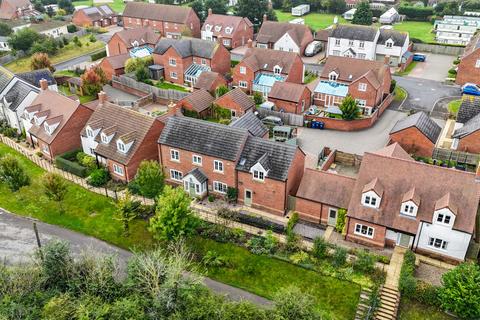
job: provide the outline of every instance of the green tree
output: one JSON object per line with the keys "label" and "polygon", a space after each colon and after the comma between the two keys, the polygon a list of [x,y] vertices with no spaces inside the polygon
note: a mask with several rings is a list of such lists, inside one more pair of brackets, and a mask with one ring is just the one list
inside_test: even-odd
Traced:
{"label": "green tree", "polygon": [[254,101],[256,105],[262,104],[264,102],[264,98],[262,94],[259,92],[254,92],[253,97]]}
{"label": "green tree", "polygon": [[46,12],[49,17],[53,17],[55,14],[55,13],[52,7],[51,6],[47,7],[47,8]]}
{"label": "green tree", "polygon": [[182,237],[191,235],[195,229],[198,220],[193,215],[190,206],[191,199],[185,191],[181,188],[174,188],[170,186],[165,186],[163,193],[159,196],[157,204],[155,216],[150,219],[148,230],[153,234],[154,238],[165,240],[176,240]]}
{"label": "green tree", "polygon": [[206,17],[205,10],[205,8],[203,0],[196,0],[192,2],[188,5],[192,8],[199,18],[201,22],[204,22]]}
{"label": "green tree", "polygon": [[32,55],[32,56],[30,60],[30,66],[32,70],[47,69],[48,69],[54,73],[55,69],[51,63],[48,54],[39,52]]}
{"label": "green tree", "polygon": [[267,14],[267,19],[273,21],[277,21],[277,18],[275,12],[269,8],[268,0],[239,0],[234,10],[236,15],[246,17],[258,28],[261,23],[262,23],[264,14]]}
{"label": "green tree", "polygon": [[342,112],[342,118],[346,120],[352,120],[357,119],[360,115],[360,110],[354,98],[349,95],[347,95],[343,100],[339,108]]}
{"label": "green tree", "polygon": [[30,179],[26,172],[20,164],[17,158],[9,154],[5,154],[0,160],[0,182],[5,183],[13,192],[18,191],[21,187],[26,186],[30,184]]}
{"label": "green tree", "polygon": [[41,38],[40,34],[33,30],[29,28],[24,28],[11,35],[10,39],[8,41],[9,45],[12,49],[19,50],[26,52],[28,52],[32,45]]}
{"label": "green tree", "polygon": [[135,177],[135,182],[138,187],[140,194],[146,197],[155,199],[162,191],[164,187],[164,174],[162,168],[158,162],[151,160],[143,160],[140,164]]}
{"label": "green tree", "polygon": [[206,9],[212,9],[212,13],[217,14],[226,14],[228,11],[227,5],[227,1],[225,0],[205,0],[204,7]]}
{"label": "green tree", "polygon": [[354,15],[352,20],[352,24],[365,25],[371,26],[372,22],[372,17],[373,17],[371,9],[368,1],[363,1],[359,3],[358,3],[356,7],[356,11]]}
{"label": "green tree", "polygon": [[143,82],[148,79],[149,79],[149,73],[147,68],[143,66],[140,66],[135,72],[135,76],[137,80],[138,81]]}
{"label": "green tree", "polygon": [[68,14],[72,14],[75,10],[75,9],[74,5],[73,5],[71,0],[58,0],[58,7],[61,9],[65,10]]}
{"label": "green tree", "polygon": [[120,198],[116,205],[117,210],[116,212],[115,219],[119,221],[123,224],[124,234],[126,237],[129,233],[130,222],[138,216],[138,211],[141,205],[140,201],[137,201],[132,198],[132,196],[128,190],[126,190],[124,197]]}
{"label": "green tree", "polygon": [[215,93],[217,98],[220,97],[229,92],[229,91],[228,87],[224,85],[221,85],[216,88]]}
{"label": "green tree", "polygon": [[43,176],[43,180],[42,182],[44,190],[45,195],[51,200],[55,201],[59,203],[62,211],[63,211],[61,204],[65,197],[68,191],[66,182],[62,177],[57,174],[53,173],[47,173]]}
{"label": "green tree", "polygon": [[328,0],[327,3],[327,10],[329,13],[340,14],[344,13],[346,10],[346,4],[345,0]]}
{"label": "green tree", "polygon": [[480,319],[480,266],[472,262],[467,263],[463,263],[446,273],[442,277],[442,286],[439,291],[439,297],[442,307],[447,310],[454,313],[459,317],[465,319]]}
{"label": "green tree", "polygon": [[0,23],[0,36],[6,36],[4,37],[11,35],[13,31],[9,25],[5,23],[1,22]]}
{"label": "green tree", "polygon": [[313,297],[307,293],[302,291],[296,287],[288,287],[280,290],[275,294],[274,301],[275,309],[274,311],[276,318],[284,320],[320,320],[321,318],[320,314],[316,311]]}

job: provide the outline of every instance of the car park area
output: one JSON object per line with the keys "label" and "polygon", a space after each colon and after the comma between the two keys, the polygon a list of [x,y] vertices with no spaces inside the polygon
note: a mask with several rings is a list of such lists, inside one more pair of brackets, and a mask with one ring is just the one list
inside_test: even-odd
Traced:
{"label": "car park area", "polygon": [[421,53],[426,56],[426,60],[424,62],[418,61],[415,67],[409,74],[410,78],[411,77],[426,79],[440,81],[444,81],[448,74],[448,70],[451,68],[456,57],[454,56],[438,54],[430,53]]}

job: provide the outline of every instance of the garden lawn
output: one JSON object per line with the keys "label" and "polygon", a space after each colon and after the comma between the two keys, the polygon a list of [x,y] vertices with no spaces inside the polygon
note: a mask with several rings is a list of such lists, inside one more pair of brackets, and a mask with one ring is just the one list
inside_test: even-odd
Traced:
{"label": "garden lawn", "polygon": [[407,67],[404,71],[396,72],[395,75],[402,76],[406,76],[414,69],[417,64],[417,61],[412,61]]}
{"label": "garden lawn", "polygon": [[156,87],[160,88],[161,89],[171,89],[183,92],[188,92],[188,90],[184,87],[172,83],[162,82],[157,82]]}
{"label": "garden lawn", "polygon": [[448,315],[441,311],[440,311],[433,307],[424,305],[419,303],[415,301],[404,298],[400,305],[398,319],[401,320],[451,320],[456,319]]}
{"label": "garden lawn", "polygon": [[[83,96],[79,96],[80,103],[86,103],[92,101],[96,99],[96,96],[85,95]],[[58,86],[59,91],[63,93],[63,94],[67,96],[71,96],[72,94],[69,89],[68,86],[65,86],[61,85],[63,86]]]}
{"label": "garden lawn", "polygon": [[279,22],[287,22],[297,18],[302,18],[305,20],[305,24],[311,27],[315,31],[320,29],[324,29],[329,26],[333,24],[334,18],[337,15],[339,23],[348,23],[340,14],[336,15],[335,14],[315,13],[311,13],[301,17],[292,16],[289,12],[283,12],[280,10],[275,10]]}
{"label": "garden lawn", "polygon": [[[54,65],[74,58],[80,56],[97,51],[105,47],[105,43],[98,40],[93,43],[89,41],[90,35],[87,35],[79,38],[82,44],[82,48],[77,46],[72,41],[67,45],[63,48],[59,48],[58,53],[50,57],[50,62]],[[31,70],[30,63],[30,56],[28,56],[23,58],[17,59],[3,66],[15,73],[30,71]]]}
{"label": "garden lawn", "polygon": [[213,251],[226,258],[230,266],[226,267],[212,267],[207,271],[206,275],[212,278],[230,285],[241,288],[267,298],[271,300],[279,289],[292,285],[300,288],[313,296],[318,310],[325,314],[327,319],[354,319],[360,292],[360,285],[320,274],[316,272],[298,267],[287,262],[265,256],[254,255],[244,248],[228,243],[224,244],[198,237],[189,243],[194,251],[203,255],[209,251]]}
{"label": "garden lawn", "polygon": [[447,107],[448,109],[448,110],[451,114],[456,116],[458,112],[461,105],[462,101],[461,99],[457,100],[454,100],[449,103]]}
{"label": "garden lawn", "polygon": [[[99,5],[105,4],[109,5],[112,9],[118,13],[119,13],[123,12],[126,5],[124,1],[122,0],[114,0],[113,3],[98,3],[94,5],[97,6],[101,6]],[[72,2],[74,6],[93,6],[93,0],[89,0],[75,1],[75,0]]]}
{"label": "garden lawn", "polygon": [[428,22],[414,21],[405,21],[400,23],[392,25],[394,29],[400,31],[405,31],[409,33],[410,40],[411,42],[413,38],[418,39],[426,43],[435,42],[435,35],[431,32],[433,28],[432,24]]}

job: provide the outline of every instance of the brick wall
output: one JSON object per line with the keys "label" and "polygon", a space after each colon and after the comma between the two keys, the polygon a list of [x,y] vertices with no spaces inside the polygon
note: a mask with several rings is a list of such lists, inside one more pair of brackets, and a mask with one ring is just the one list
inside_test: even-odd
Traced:
{"label": "brick wall", "polygon": [[210,62],[212,71],[217,72],[223,75],[231,71],[231,61],[230,52],[221,44],[220,44],[215,52],[211,62],[207,59],[209,64]]}
{"label": "brick wall", "polygon": [[302,84],[303,82],[304,68],[303,62],[300,56],[298,55],[297,55],[288,74],[286,81],[296,83]]}
{"label": "brick wall", "polygon": [[[193,61],[193,57],[182,58],[176,51],[176,50],[171,47],[162,55],[157,54],[153,54],[155,64],[163,65],[165,72],[164,71],[165,80],[171,82],[176,83],[182,85],[184,84],[184,73],[187,68],[191,65]],[[169,64],[170,59],[175,59],[175,67]],[[171,73],[176,72],[178,78],[172,78]]]}
{"label": "brick wall", "polygon": [[302,178],[304,173],[305,157],[305,153],[301,149],[297,148],[296,152],[291,165],[288,172],[287,181],[286,193],[285,198],[289,195],[294,195],[296,194]]}
{"label": "brick wall", "polygon": [[150,94],[147,93],[139,90],[137,90],[135,89],[115,81],[112,81],[112,87],[113,87],[131,94],[140,97],[144,97]]}
{"label": "brick wall", "polygon": [[108,80],[112,80],[113,75],[119,76],[125,73],[124,68],[116,69],[114,69],[108,61],[108,59],[103,59],[100,63],[100,67],[104,72]]}
{"label": "brick wall", "polygon": [[435,145],[424,135],[415,127],[411,127],[404,130],[395,133],[390,135],[390,139],[391,143],[398,142],[406,152],[414,154],[418,156],[429,157],[432,156]]}
{"label": "brick wall", "polygon": [[[196,111],[192,104],[193,103],[191,103],[185,99],[181,99],[183,100],[178,101],[176,105],[177,108],[181,108],[185,110]],[[198,113],[200,118],[204,119],[205,118],[209,115],[211,114],[211,107],[210,107],[205,110],[199,113]]]}
{"label": "brick wall", "polygon": [[461,139],[460,138],[459,144],[457,148],[457,150],[471,153],[480,153],[480,131],[476,131],[473,133],[468,135]]}
{"label": "brick wall", "polygon": [[[346,239],[350,241],[362,244],[369,246],[384,247],[385,243],[386,227],[377,225],[350,217],[347,217],[347,232]],[[357,223],[369,226],[374,228],[374,233],[373,238],[369,238],[361,235],[357,235],[354,233],[355,229],[355,224]]]}
{"label": "brick wall", "polygon": [[468,82],[473,83],[480,85],[480,68],[475,68],[476,61],[480,59],[480,49],[477,49],[470,54],[462,58],[460,63],[458,66],[457,76],[455,82],[460,85],[462,85]]}
{"label": "brick wall", "polygon": [[[243,62],[242,61],[236,65],[233,70],[232,73],[233,80],[232,85],[235,87],[239,87],[239,82],[242,81],[246,81],[247,83],[247,88],[240,88],[243,90],[247,93],[252,93],[253,81],[255,77],[255,72],[248,66]],[[245,73],[245,74],[240,73],[240,69],[241,67],[245,67],[246,72]]]}
{"label": "brick wall", "polygon": [[231,42],[231,46],[230,46],[232,49],[243,45],[246,45],[248,40],[253,38],[253,26],[248,27],[244,20],[243,19],[242,21],[239,25],[235,30],[232,36]]}
{"label": "brick wall", "polygon": [[91,26],[93,25],[91,19],[85,14],[83,10],[77,10],[73,15],[72,20],[73,24],[83,27],[86,26]]}
{"label": "brick wall", "polygon": [[297,197],[295,201],[295,210],[299,215],[301,219],[314,223],[320,223],[321,220],[322,204],[317,202]]}
{"label": "brick wall", "polygon": [[114,34],[110,40],[107,45],[108,49],[108,52],[107,50],[109,56],[114,56],[128,53],[128,50],[126,44],[120,38],[117,34]]}

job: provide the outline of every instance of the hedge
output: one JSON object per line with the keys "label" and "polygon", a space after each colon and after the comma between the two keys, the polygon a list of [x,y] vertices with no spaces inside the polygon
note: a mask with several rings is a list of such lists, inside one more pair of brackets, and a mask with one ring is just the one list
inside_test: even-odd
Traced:
{"label": "hedge", "polygon": [[95,53],[91,55],[91,60],[94,61],[98,60],[107,56],[106,50],[103,50],[103,51]]}
{"label": "hedge", "polygon": [[400,273],[399,286],[399,290],[402,295],[405,295],[410,298],[415,298],[416,285],[417,285],[415,277],[414,278],[416,256],[413,252],[409,250],[404,254],[404,259]]}
{"label": "hedge", "polygon": [[56,166],[61,169],[76,175],[80,177],[86,177],[87,173],[87,168],[84,167],[75,162],[66,159],[61,156],[57,156],[55,159]]}
{"label": "hedge", "polygon": [[223,218],[231,220],[236,221],[249,225],[263,229],[270,230],[274,232],[283,234],[287,231],[284,225],[276,223],[257,216],[253,216],[224,208],[218,210],[218,215]]}
{"label": "hedge", "polygon": [[69,151],[62,154],[57,157],[60,157],[67,160],[74,161],[77,159],[77,154],[83,150],[77,149],[75,150]]}
{"label": "hedge", "polygon": [[433,15],[433,7],[418,7],[401,5],[398,10],[399,14],[405,15],[408,19],[413,20],[427,21],[428,17]]}

